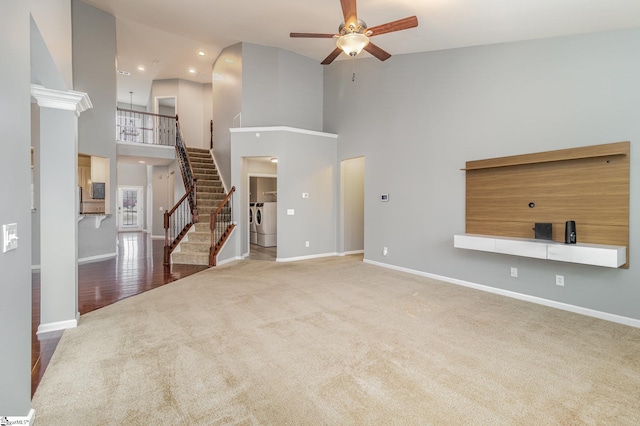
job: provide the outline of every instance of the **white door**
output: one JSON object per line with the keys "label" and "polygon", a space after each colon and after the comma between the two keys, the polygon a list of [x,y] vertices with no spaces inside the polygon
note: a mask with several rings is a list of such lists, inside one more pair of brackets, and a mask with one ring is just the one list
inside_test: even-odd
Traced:
{"label": "white door", "polygon": [[143,207],[143,187],[118,187],[118,229],[121,231],[136,231],[142,229]]}

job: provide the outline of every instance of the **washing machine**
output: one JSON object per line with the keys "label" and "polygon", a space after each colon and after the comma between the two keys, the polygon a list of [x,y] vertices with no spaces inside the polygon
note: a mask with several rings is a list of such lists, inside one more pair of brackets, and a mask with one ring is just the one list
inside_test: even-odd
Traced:
{"label": "washing machine", "polygon": [[257,235],[257,244],[264,247],[273,247],[277,245],[277,202],[265,202],[263,203],[256,203],[255,219]]}
{"label": "washing machine", "polygon": [[250,243],[255,244],[257,243],[257,233],[255,217],[256,213],[256,204],[255,202],[251,202],[250,204],[249,202],[249,223],[250,239]]}

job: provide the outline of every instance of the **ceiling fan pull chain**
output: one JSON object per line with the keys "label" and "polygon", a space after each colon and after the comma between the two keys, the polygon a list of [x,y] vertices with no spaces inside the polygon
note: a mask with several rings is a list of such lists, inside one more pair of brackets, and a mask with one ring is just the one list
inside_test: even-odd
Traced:
{"label": "ceiling fan pull chain", "polygon": [[353,72],[352,77],[352,82],[355,82],[355,75],[356,77],[355,70],[355,56],[353,56],[352,61],[352,68]]}

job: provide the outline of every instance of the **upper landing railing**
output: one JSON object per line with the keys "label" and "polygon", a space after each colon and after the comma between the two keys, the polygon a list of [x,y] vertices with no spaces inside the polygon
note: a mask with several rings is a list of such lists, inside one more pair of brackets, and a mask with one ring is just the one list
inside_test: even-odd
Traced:
{"label": "upper landing railing", "polygon": [[119,108],[117,108],[116,135],[116,140],[120,141],[159,145],[170,146],[175,146],[176,138],[176,116],[170,116]]}

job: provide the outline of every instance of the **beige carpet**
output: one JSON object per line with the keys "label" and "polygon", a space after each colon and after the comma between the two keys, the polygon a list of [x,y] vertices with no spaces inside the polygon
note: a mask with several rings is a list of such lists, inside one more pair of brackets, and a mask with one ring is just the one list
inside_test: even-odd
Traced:
{"label": "beige carpet", "polygon": [[37,425],[310,425],[539,424],[640,424],[640,330],[365,264],[356,256],[290,263],[247,261],[208,270],[80,317],[80,327],[66,331],[33,399]]}

